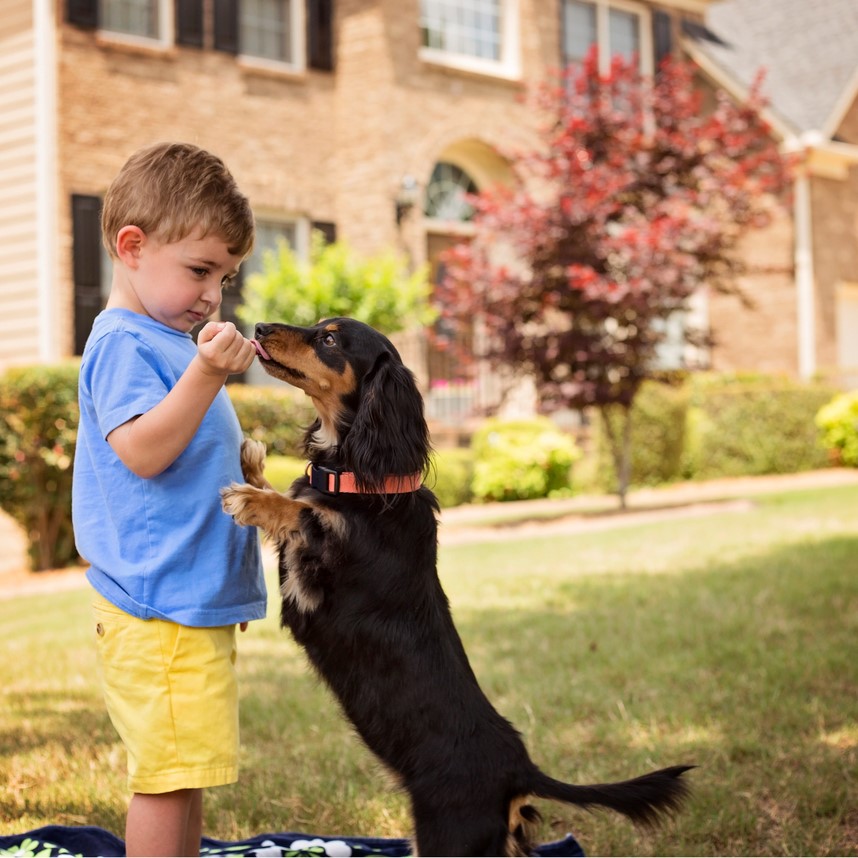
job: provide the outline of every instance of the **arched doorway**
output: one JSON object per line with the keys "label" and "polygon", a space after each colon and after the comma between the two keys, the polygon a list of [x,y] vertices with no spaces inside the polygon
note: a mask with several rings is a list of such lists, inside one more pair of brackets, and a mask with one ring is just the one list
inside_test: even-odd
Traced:
{"label": "arched doorway", "polygon": [[[460,243],[468,241],[473,233],[472,219],[475,212],[467,197],[496,184],[509,184],[512,180],[512,172],[507,161],[488,145],[479,140],[467,139],[448,146],[435,163],[425,187],[423,206],[424,223],[426,228],[426,258],[429,264],[431,281],[436,284],[443,280],[444,270],[441,258],[444,251]],[[479,375],[463,365],[461,357],[462,351],[473,353],[474,331],[454,331],[446,328],[443,321],[438,321],[427,345],[428,394],[426,398],[427,417],[451,425],[460,425],[485,408],[486,389]]]}

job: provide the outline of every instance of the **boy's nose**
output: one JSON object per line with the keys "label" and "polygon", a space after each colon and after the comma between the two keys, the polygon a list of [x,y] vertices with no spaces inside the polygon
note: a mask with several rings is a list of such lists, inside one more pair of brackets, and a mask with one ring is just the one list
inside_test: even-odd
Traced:
{"label": "boy's nose", "polygon": [[215,282],[206,285],[201,298],[214,308],[216,308],[221,304],[222,298],[222,294],[220,284]]}

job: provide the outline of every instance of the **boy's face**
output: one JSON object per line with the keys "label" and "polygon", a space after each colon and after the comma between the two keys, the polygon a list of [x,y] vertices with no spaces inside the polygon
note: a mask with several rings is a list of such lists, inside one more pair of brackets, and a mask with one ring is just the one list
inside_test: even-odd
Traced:
{"label": "boy's face", "polygon": [[175,242],[163,243],[152,237],[141,233],[132,266],[125,269],[128,286],[129,309],[146,314],[172,329],[187,332],[213,315],[221,305],[222,291],[236,275],[242,258],[230,253],[225,242],[215,235],[201,236],[197,233]]}

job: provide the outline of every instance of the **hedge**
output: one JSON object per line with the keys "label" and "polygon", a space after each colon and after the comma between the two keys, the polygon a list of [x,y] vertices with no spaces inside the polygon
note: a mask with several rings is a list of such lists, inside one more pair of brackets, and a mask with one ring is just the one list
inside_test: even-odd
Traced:
{"label": "hedge", "polygon": [[690,376],[689,440],[683,465],[684,475],[693,479],[800,472],[830,466],[829,456],[819,443],[815,417],[820,408],[836,394],[836,390],[826,384],[815,382],[798,382],[782,377],[715,375]]}
{"label": "hedge", "polygon": [[36,571],[70,565],[77,561],[71,518],[72,468],[79,416],[77,397],[78,363],[14,368],[0,376],[0,506],[20,524],[27,536],[30,567]]}
{"label": "hedge", "polygon": [[[632,485],[645,486],[657,485],[677,480],[682,476],[683,459],[686,448],[689,390],[684,384],[669,384],[648,380],[643,383],[635,399],[632,410],[631,438],[632,456],[630,481]],[[600,491],[615,492],[617,482],[612,459],[598,412],[594,412],[593,426],[594,454],[597,458],[595,482]]]}
{"label": "hedge", "polygon": [[303,392],[284,386],[258,386],[230,384],[228,391],[243,430],[247,436],[265,443],[269,455],[300,456],[301,442],[305,431],[315,418],[315,411],[309,398]]}
{"label": "hedge", "polygon": [[[644,383],[633,409],[633,484],[653,484],[682,478],[701,479],[730,476],[796,472],[825,466],[834,461],[858,465],[858,393],[836,398],[838,391],[822,383],[799,383],[778,376],[692,374],[681,384]],[[28,536],[32,569],[52,568],[76,562],[71,520],[71,478],[78,419],[77,388],[78,363],[9,369],[0,378],[0,506],[20,523]],[[570,437],[545,417],[522,421],[490,420],[475,434],[471,450],[442,450],[435,454],[429,482],[445,507],[477,500],[505,500],[540,497],[571,491],[571,470],[581,455]],[[306,466],[298,457],[301,438],[315,416],[310,401],[301,393],[285,388],[230,385],[229,392],[245,434],[267,444],[271,481],[285,488]],[[600,467],[600,481],[604,489],[612,489],[606,467]],[[597,443],[594,455],[604,457],[604,450]]]}

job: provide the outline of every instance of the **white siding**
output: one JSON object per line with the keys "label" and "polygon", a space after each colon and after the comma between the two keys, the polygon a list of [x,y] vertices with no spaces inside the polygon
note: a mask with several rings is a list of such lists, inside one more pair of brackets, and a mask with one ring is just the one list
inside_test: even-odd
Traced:
{"label": "white siding", "polygon": [[33,20],[33,0],[3,0],[3,13],[0,17],[0,370],[13,363],[36,362],[41,358],[39,279],[37,134],[36,50]]}

